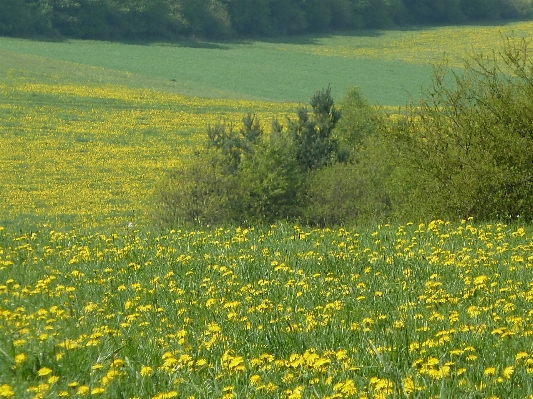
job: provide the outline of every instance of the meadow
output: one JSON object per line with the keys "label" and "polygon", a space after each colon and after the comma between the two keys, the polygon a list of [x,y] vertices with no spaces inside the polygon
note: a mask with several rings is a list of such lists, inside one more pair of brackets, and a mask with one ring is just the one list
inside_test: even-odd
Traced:
{"label": "meadow", "polygon": [[476,224],[466,220],[453,224],[437,221],[428,224],[382,225],[370,230],[307,229],[285,224],[253,228],[222,228],[199,231],[173,230],[161,235],[131,229],[111,234],[46,231],[21,233],[0,232],[0,397],[41,398],[96,396],[114,398],[330,398],[533,398],[533,283],[531,279],[533,232],[528,228],[498,224]]}
{"label": "meadow", "polygon": [[372,31],[325,37],[282,38],[275,40],[214,43],[199,42],[135,44],[79,41],[47,42],[0,37],[0,129],[1,139],[0,199],[4,205],[0,211],[0,225],[16,227],[48,226],[57,229],[77,226],[86,229],[117,228],[132,223],[144,225],[149,222],[153,191],[167,170],[183,162],[201,140],[208,125],[225,120],[236,123],[248,112],[257,113],[267,130],[273,116],[285,123],[287,115],[292,118],[298,105],[307,103],[316,90],[331,84],[335,99],[341,98],[347,87],[356,85],[371,102],[397,110],[431,81],[431,64],[447,56],[452,66],[458,67],[465,54],[500,48],[504,35],[525,36],[533,34],[533,24],[528,21],[498,26],[477,26],[428,28],[397,31]]}
{"label": "meadow", "polygon": [[472,221],[385,224],[369,228],[311,229],[284,223],[267,226],[213,227],[202,230],[158,230],[151,225],[150,212],[154,190],[167,171],[184,163],[203,139],[207,127],[223,120],[236,125],[247,112],[257,113],[267,130],[272,117],[284,121],[318,89],[331,83],[336,99],[354,84],[374,103],[397,109],[430,81],[431,65],[446,56],[456,69],[465,53],[498,49],[504,35],[532,36],[533,22],[495,26],[429,28],[264,41],[126,44],[74,41],[52,42],[0,38],[0,311],[0,397],[37,398],[98,396],[112,398],[331,398],[533,398],[533,282],[533,230],[527,226],[476,223]]}

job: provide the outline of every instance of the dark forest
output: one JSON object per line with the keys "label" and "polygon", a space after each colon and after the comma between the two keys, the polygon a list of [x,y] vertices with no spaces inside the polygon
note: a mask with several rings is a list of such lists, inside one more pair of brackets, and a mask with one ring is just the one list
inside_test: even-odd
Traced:
{"label": "dark forest", "polygon": [[0,35],[20,37],[75,38],[110,40],[169,40],[198,38],[217,39],[248,38],[367,29],[378,29],[417,25],[476,23],[530,18],[533,14],[533,4],[531,0],[1,0],[0,5]]}

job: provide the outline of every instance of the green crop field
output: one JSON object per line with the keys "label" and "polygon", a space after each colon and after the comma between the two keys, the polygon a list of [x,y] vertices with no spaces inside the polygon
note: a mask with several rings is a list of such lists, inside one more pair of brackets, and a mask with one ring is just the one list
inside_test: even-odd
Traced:
{"label": "green crop field", "polygon": [[[421,88],[430,82],[431,64],[447,57],[454,66],[461,66],[460,60],[467,54],[491,51],[501,46],[502,38],[511,35],[516,37],[531,36],[533,32],[531,22],[498,26],[450,27],[388,31],[368,31],[324,37],[305,37],[274,40],[213,43],[205,42],[187,42],[175,44],[156,43],[148,45],[85,41],[46,42],[0,38],[0,49],[10,50],[18,54],[29,54],[50,59],[103,68],[107,71],[119,71],[174,82],[178,89],[189,88],[188,93],[214,94],[264,100],[306,102],[315,90],[331,84],[334,96],[341,96],[349,86],[358,86],[371,102],[387,105],[404,105],[410,95],[416,96]],[[25,65],[31,70],[33,63],[42,64],[42,58]],[[11,57],[11,53],[1,53],[2,59]]]}
{"label": "green crop field", "polygon": [[0,38],[0,293],[0,398],[48,398],[98,396],[104,398],[152,399],[315,398],[533,398],[533,231],[528,227],[476,223],[471,220],[376,226],[370,229],[309,229],[286,224],[157,232],[150,224],[150,209],[155,188],[168,170],[185,162],[202,139],[208,125],[224,120],[236,124],[248,112],[257,113],[267,130],[272,118],[293,117],[298,104],[307,103],[315,90],[331,84],[336,100],[351,86],[358,86],[372,103],[397,108],[431,81],[431,64],[446,56],[455,69],[466,54],[501,48],[502,36],[533,36],[533,21],[497,26],[449,27],[367,32],[323,37],[216,43],[203,42],[134,44],[75,41],[53,42]]}
{"label": "green crop field", "polygon": [[296,46],[280,46],[264,42],[254,43],[223,44],[208,48],[177,45],[143,45],[81,41],[55,42],[39,42],[16,39],[1,39],[0,48],[17,52],[103,68],[107,70],[120,71],[161,79],[190,87],[209,88],[228,96],[263,100],[307,102],[315,90],[331,84],[337,97],[342,95],[349,86],[360,86],[371,101],[389,105],[401,105],[405,103],[409,92],[418,92],[421,86],[429,82],[431,68],[427,65],[417,65],[402,61],[345,56],[341,53],[337,57],[310,53]]}

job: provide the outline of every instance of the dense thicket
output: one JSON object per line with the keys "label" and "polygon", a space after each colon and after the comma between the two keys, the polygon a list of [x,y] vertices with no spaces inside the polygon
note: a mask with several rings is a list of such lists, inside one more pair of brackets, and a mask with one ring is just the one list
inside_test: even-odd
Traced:
{"label": "dense thicket", "polygon": [[402,173],[396,177],[396,195],[394,203],[397,212],[407,217],[439,217],[447,219],[473,216],[479,219],[505,220],[521,218],[528,221],[533,220],[533,66],[528,42],[522,39],[519,43],[508,40],[499,60],[496,56],[479,56],[467,62],[464,73],[458,75],[441,68],[437,69],[433,81],[433,86],[419,102],[410,106],[406,117],[389,129],[390,140],[394,140],[401,162],[397,167]]}
{"label": "dense thicket", "polygon": [[441,66],[435,69],[432,87],[400,115],[389,116],[368,104],[357,89],[350,90],[337,108],[328,89],[317,92],[311,101],[312,111],[297,109],[297,120],[289,121],[285,129],[275,120],[270,135],[265,135],[258,121],[250,115],[244,118],[241,130],[221,124],[209,129],[207,145],[185,167],[170,174],[158,191],[158,220],[172,224],[182,222],[211,224],[224,222],[247,223],[292,219],[315,225],[331,225],[372,222],[392,219],[399,221],[440,219],[453,220],[473,217],[479,220],[533,220],[533,64],[529,52],[529,41],[507,41],[502,54],[476,57],[465,63],[464,73],[456,74]]}
{"label": "dense thicket", "polygon": [[472,21],[529,18],[533,13],[533,0],[1,0],[0,5],[0,35],[21,36],[41,35],[99,39],[142,39],[193,37],[218,38],[280,35],[348,29],[379,28],[409,24],[458,23]]}

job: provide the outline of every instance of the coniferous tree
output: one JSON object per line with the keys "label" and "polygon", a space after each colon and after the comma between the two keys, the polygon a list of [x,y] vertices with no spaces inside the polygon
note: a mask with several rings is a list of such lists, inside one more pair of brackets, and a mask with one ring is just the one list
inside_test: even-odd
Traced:
{"label": "coniferous tree", "polygon": [[330,87],[326,89],[318,91],[311,100],[311,104],[313,113],[309,115],[308,110],[302,107],[297,110],[298,121],[290,121],[289,127],[296,150],[296,156],[299,163],[304,170],[318,169],[331,163],[337,150],[337,143],[332,134],[334,127],[341,117],[340,111],[335,108]]}

